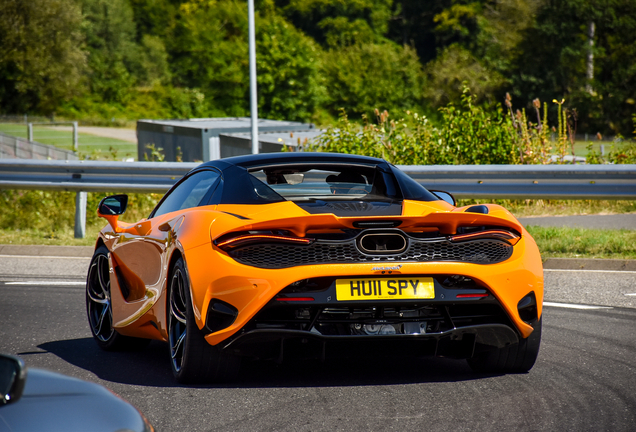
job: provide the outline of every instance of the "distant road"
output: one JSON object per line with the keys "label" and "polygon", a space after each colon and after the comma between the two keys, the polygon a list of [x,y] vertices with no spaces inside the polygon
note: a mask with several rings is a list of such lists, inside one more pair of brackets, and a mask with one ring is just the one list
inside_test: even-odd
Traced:
{"label": "distant road", "polygon": [[574,227],[596,229],[623,229],[636,230],[636,213],[631,213],[627,214],[605,215],[586,215],[564,216],[532,217],[526,217],[517,219],[525,226],[533,225],[547,227]]}

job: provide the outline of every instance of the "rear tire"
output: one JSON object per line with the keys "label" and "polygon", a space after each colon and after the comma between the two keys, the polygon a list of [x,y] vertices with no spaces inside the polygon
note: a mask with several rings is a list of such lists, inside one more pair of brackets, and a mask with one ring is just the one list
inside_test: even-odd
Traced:
{"label": "rear tire", "polygon": [[237,377],[240,367],[240,358],[223,352],[218,348],[209,344],[204,338],[205,332],[197,327],[193,311],[189,284],[183,259],[179,258],[175,263],[170,274],[167,311],[168,317],[170,352],[171,356],[171,367],[174,376],[179,383],[224,382],[233,380]]}
{"label": "rear tire", "polygon": [[533,325],[534,330],[528,338],[522,339],[516,344],[478,354],[466,360],[474,372],[500,373],[525,373],[532,369],[537,359],[540,347],[542,328],[542,318]]}
{"label": "rear tire", "polygon": [[89,268],[86,285],[86,303],[89,325],[94,339],[100,348],[106,351],[132,350],[145,348],[150,343],[149,339],[130,337],[119,334],[113,327],[110,278],[110,268],[108,258],[108,249],[103,245],[95,250]]}

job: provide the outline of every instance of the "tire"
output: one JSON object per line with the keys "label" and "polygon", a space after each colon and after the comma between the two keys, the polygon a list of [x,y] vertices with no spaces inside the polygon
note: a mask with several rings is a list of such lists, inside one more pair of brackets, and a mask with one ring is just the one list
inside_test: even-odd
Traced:
{"label": "tire", "polygon": [[103,245],[96,249],[89,266],[86,285],[86,302],[88,322],[94,339],[100,348],[106,351],[132,350],[146,347],[149,343],[150,339],[137,338],[120,335],[113,327],[112,310],[110,287],[110,268],[108,260],[108,249]]}
{"label": "tire", "polygon": [[234,380],[237,376],[240,368],[240,358],[223,352],[216,347],[209,344],[204,338],[205,332],[199,329],[196,324],[193,310],[188,279],[183,259],[179,258],[173,266],[170,275],[168,298],[169,303],[167,308],[169,339],[172,372],[177,381],[181,383],[225,382]]}
{"label": "tire", "polygon": [[534,330],[528,338],[521,339],[518,344],[481,353],[466,360],[474,372],[500,373],[527,373],[534,365],[538,356],[540,347],[542,328],[542,318],[533,325]]}

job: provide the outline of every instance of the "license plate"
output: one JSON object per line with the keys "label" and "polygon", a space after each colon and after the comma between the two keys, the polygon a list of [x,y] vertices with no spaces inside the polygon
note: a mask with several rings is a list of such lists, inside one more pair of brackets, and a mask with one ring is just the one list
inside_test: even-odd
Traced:
{"label": "license plate", "polygon": [[429,277],[415,277],[413,278],[404,278],[338,279],[336,281],[336,296],[338,301],[365,300],[382,300],[405,299],[431,299],[435,298],[433,279]]}

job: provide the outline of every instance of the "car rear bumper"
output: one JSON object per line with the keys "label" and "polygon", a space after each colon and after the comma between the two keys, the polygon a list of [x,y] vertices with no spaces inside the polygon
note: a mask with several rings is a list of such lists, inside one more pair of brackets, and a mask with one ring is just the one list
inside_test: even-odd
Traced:
{"label": "car rear bumper", "polygon": [[487,324],[455,328],[451,330],[436,333],[388,335],[323,335],[308,331],[280,329],[256,329],[240,334],[222,348],[228,352],[239,355],[271,358],[281,360],[289,353],[301,353],[305,357],[324,359],[328,357],[358,353],[371,349],[377,354],[388,353],[397,355],[412,354],[431,355],[458,358],[470,358],[477,352],[495,348],[502,348],[519,342],[519,336],[511,327],[501,324]]}

